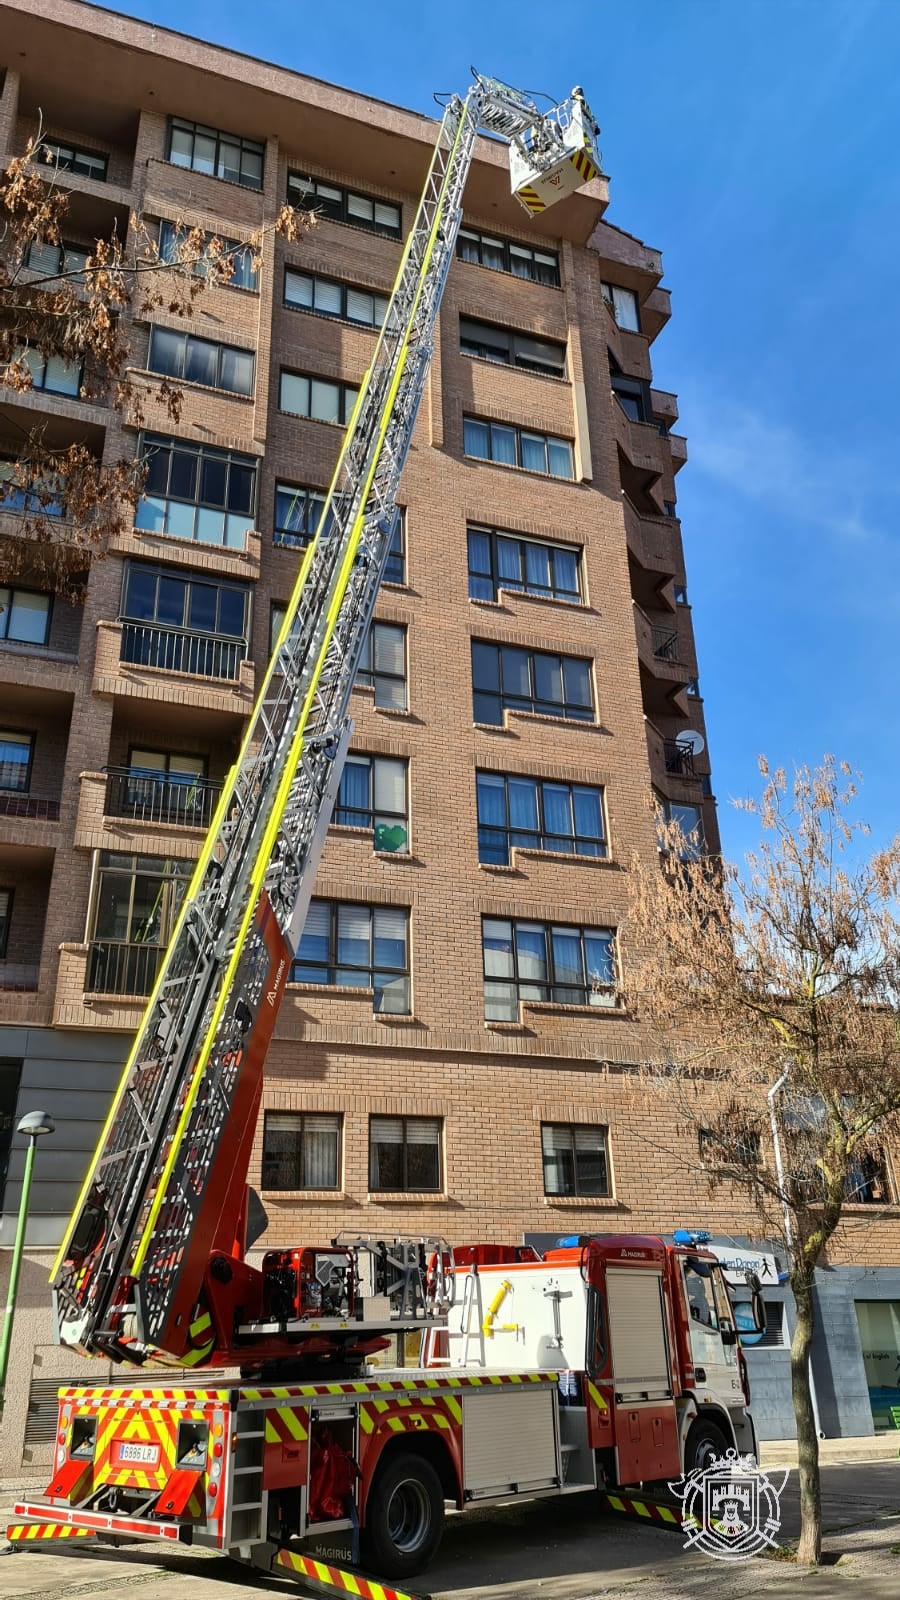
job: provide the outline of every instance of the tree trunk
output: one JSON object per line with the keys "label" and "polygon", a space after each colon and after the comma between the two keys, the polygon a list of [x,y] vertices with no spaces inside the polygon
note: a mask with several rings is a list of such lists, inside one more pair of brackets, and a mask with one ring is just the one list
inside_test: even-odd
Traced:
{"label": "tree trunk", "polygon": [[811,1394],[809,1359],[815,1323],[815,1314],[812,1287],[812,1271],[801,1269],[791,1276],[791,1284],[796,1304],[796,1324],[791,1345],[791,1383],[798,1444],[801,1521],[801,1534],[798,1549],[798,1562],[818,1564],[821,1557],[822,1528],[819,1447]]}

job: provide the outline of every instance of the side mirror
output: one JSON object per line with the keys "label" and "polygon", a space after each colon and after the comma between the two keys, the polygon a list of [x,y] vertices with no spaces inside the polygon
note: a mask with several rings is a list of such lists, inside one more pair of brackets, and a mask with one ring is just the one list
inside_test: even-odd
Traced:
{"label": "side mirror", "polygon": [[764,1302],[761,1295],[757,1279],[757,1286],[753,1291],[751,1301],[755,1330],[763,1334],[767,1327],[767,1320]]}

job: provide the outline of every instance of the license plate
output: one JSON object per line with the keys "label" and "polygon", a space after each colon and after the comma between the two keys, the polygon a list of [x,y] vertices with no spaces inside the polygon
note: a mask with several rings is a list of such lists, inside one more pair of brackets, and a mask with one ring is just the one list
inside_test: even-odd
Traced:
{"label": "license plate", "polygon": [[119,1445],[119,1459],[123,1462],[139,1463],[146,1465],[155,1465],[159,1462],[160,1450],[159,1445],[155,1445],[133,1442],[124,1442]]}

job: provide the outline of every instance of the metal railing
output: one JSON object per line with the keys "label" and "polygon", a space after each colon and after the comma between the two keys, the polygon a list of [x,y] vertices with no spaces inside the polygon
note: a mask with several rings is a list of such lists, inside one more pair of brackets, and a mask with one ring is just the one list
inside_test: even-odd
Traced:
{"label": "metal railing", "polygon": [[0,816],[37,819],[47,821],[58,821],[60,814],[60,801],[22,793],[0,792]]}
{"label": "metal railing", "polygon": [[243,639],[224,638],[209,634],[123,621],[120,659],[127,664],[184,673],[190,675],[234,681],[238,677],[240,666],[247,654],[247,641]]}
{"label": "metal railing", "polygon": [[165,947],[151,944],[97,941],[89,945],[85,992],[146,998],[152,991],[165,951]]}
{"label": "metal railing", "polygon": [[221,783],[211,783],[193,775],[155,773],[139,768],[108,767],[104,807],[104,813],[109,816],[129,818],[137,822],[208,828],[222,787]]}
{"label": "metal railing", "polygon": [[695,777],[694,756],[694,751],[691,745],[677,740],[665,739],[663,743],[665,767],[666,772],[691,777]]}
{"label": "metal railing", "polygon": [[654,658],[672,662],[679,662],[679,640],[678,633],[666,627],[652,626],[652,647]]}

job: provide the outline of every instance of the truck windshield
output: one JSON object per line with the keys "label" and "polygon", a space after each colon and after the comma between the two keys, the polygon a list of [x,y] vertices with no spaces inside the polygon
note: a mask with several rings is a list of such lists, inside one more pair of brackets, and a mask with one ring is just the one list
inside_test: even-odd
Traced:
{"label": "truck windshield", "polygon": [[712,1329],[717,1329],[719,1325],[719,1317],[714,1286],[713,1272],[708,1264],[689,1257],[684,1264],[685,1287],[691,1320]]}

